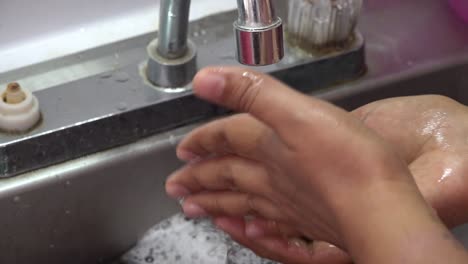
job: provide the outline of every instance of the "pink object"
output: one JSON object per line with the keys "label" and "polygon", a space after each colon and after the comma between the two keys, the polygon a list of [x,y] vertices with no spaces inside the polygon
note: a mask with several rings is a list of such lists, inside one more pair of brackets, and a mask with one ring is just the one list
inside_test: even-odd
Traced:
{"label": "pink object", "polygon": [[467,23],[468,23],[468,0],[449,0],[450,5],[451,5],[457,14]]}

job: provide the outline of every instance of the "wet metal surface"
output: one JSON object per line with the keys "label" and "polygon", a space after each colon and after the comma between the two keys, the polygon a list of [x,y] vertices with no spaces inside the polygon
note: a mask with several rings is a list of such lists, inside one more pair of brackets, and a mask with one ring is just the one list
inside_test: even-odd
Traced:
{"label": "wet metal surface", "polygon": [[[166,176],[181,165],[174,154],[177,141],[197,125],[192,125],[152,136],[133,143],[0,181],[0,231],[3,238],[0,242],[0,263],[38,263],[61,264],[103,263],[121,255],[133,247],[146,231],[156,223],[173,215],[179,211],[178,205],[167,198],[164,192],[164,183]],[[367,5],[359,27],[366,39],[366,48],[368,72],[362,79],[312,93],[321,98],[329,100],[348,110],[375,100],[396,96],[433,93],[446,95],[468,105],[468,27],[455,17],[444,1],[432,0],[394,1],[376,0]],[[121,85],[134,82],[134,75],[111,70],[117,60],[120,64],[117,68],[140,62],[142,51],[130,48],[127,52],[117,52],[125,49],[119,43],[108,50],[91,51],[80,59],[76,56],[70,59],[94,67],[84,67],[87,76],[100,75],[95,81],[108,82],[118,89],[125,89]],[[106,93],[113,106],[124,110],[134,108],[132,96],[128,98]],[[63,117],[72,118],[75,113],[89,113],[90,107],[76,106],[69,112],[63,111],[58,94],[56,100],[50,102],[61,110]],[[468,227],[462,227],[456,231],[460,239],[468,246]],[[130,40],[135,45],[144,46],[151,38]],[[52,61],[41,66],[44,73],[55,67]],[[89,104],[104,113],[107,109],[92,100]],[[27,72],[10,73],[18,79],[28,76]],[[133,94],[132,87],[124,86],[128,96]],[[101,61],[95,60],[101,52],[107,56]],[[154,91],[149,88],[150,94],[142,97],[152,100],[151,95]],[[101,91],[95,90],[90,98],[97,97]],[[43,87],[48,87],[47,81],[41,77]],[[59,83],[53,74],[50,83]],[[202,35],[202,28],[192,31]],[[205,32],[204,35],[223,33]],[[68,67],[78,67],[73,62]],[[214,53],[219,54],[219,50],[213,49]],[[128,76],[130,81],[123,82]],[[311,76],[311,82],[317,77]],[[72,74],[69,78],[77,78]]]}
{"label": "wet metal surface", "polygon": [[[223,110],[194,98],[191,92],[166,93],[147,84],[140,74],[141,66],[147,59],[146,46],[156,34],[141,37],[59,60],[39,66],[0,75],[0,82],[18,78],[27,78],[25,88],[40,86],[46,87],[47,79],[51,76],[50,84],[56,86],[35,92],[41,106],[43,120],[41,125],[26,135],[16,135],[0,134],[0,177],[9,177],[136,141],[136,140],[185,125],[215,117],[223,113]],[[353,46],[343,52],[330,55],[314,57],[293,49],[288,49],[287,54],[283,61],[275,65],[255,69],[271,73],[285,82],[305,91],[312,91],[335,83],[357,78],[364,72],[364,50],[362,38],[357,38]],[[232,11],[203,19],[193,24],[191,34],[198,50],[198,67],[223,64],[239,65],[235,58],[235,38],[232,32],[232,23],[237,17],[237,12]],[[79,79],[80,73],[60,80],[53,75],[72,73],[79,65],[64,66],[61,73],[56,65],[66,65],[76,60],[76,56],[80,58],[101,58],[82,63],[81,67],[90,67],[89,77]],[[121,50],[118,52],[109,54],[109,50]],[[29,80],[29,75],[40,76]],[[311,76],[318,76],[311,80]]]}

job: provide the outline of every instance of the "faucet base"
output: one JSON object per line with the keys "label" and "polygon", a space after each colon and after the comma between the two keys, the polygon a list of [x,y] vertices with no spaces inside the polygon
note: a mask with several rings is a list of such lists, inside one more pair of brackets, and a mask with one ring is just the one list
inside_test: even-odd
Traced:
{"label": "faucet base", "polygon": [[183,87],[190,83],[195,75],[197,70],[197,55],[196,46],[192,41],[188,40],[186,54],[180,58],[174,59],[168,59],[159,55],[157,49],[158,39],[155,39],[148,45],[147,50],[149,57],[146,71],[146,75],[149,82],[157,87],[168,88],[175,88],[175,89]]}
{"label": "faucet base", "polygon": [[[53,83],[50,88],[35,93],[42,106],[42,124],[26,135],[0,135],[0,152],[5,153],[4,159],[0,161],[0,178],[9,177],[73,159],[136,141],[142,138],[196,122],[211,119],[227,113],[226,110],[200,100],[193,95],[190,83],[197,68],[215,65],[239,65],[235,57],[235,39],[232,33],[232,21],[238,16],[235,10],[200,19],[191,25],[191,39],[198,47],[196,53],[193,43],[188,44],[190,50],[183,59],[169,60],[159,58],[155,48],[154,33],[88,51],[81,56],[89,58],[90,62],[79,62],[80,68],[92,70],[98,68],[102,72],[95,72],[78,80],[63,79],[62,84]],[[364,40],[361,34],[356,34],[355,42],[345,50],[328,54],[312,55],[291,46],[285,41],[285,56],[279,63],[262,67],[252,67],[253,70],[268,73],[294,88],[309,93],[340,83],[356,79],[365,72]],[[66,78],[72,73],[76,72],[75,68],[65,67],[60,71],[55,69],[56,65],[66,65],[78,57],[71,56],[50,62],[50,66],[54,71],[29,83],[28,87],[40,85],[59,73]],[[48,64],[22,69],[21,74],[27,76],[43,72]],[[0,75],[0,79],[18,79],[16,72],[8,75]],[[116,53],[120,56],[119,68],[115,68]],[[147,60],[150,52],[151,59]],[[142,65],[147,64],[146,70]]]}

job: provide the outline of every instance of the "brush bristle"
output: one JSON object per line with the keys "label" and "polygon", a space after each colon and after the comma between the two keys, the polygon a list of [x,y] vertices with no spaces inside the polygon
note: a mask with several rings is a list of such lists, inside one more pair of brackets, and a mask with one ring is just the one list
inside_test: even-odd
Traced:
{"label": "brush bristle", "polygon": [[302,47],[321,48],[332,46],[339,46],[349,42],[353,35],[362,6],[362,0],[289,0],[289,12],[287,29],[290,41],[295,45]]}

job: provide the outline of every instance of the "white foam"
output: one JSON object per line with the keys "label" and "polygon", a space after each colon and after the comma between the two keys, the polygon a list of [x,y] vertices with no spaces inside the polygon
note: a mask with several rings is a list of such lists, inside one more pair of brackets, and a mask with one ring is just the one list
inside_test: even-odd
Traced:
{"label": "white foam", "polygon": [[162,264],[274,264],[274,262],[262,259],[249,250],[232,241],[226,234],[219,230],[208,220],[191,220],[185,219],[183,215],[179,214],[160,223],[151,229],[138,244],[135,248],[128,253],[122,258],[122,262],[126,264],[149,264],[153,263]]}

